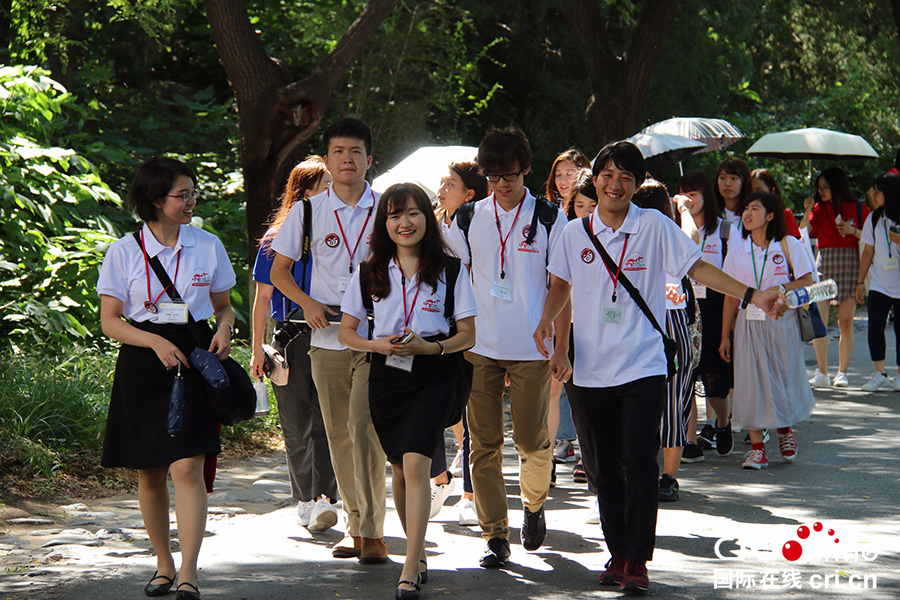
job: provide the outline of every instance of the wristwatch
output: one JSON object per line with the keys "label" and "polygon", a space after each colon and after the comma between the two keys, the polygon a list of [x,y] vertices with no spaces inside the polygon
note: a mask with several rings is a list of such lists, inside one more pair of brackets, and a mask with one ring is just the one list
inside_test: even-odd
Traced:
{"label": "wristwatch", "polygon": [[786,290],[787,291],[784,285],[783,284],[779,284],[778,288],[780,293],[783,295],[786,294]]}
{"label": "wristwatch", "polygon": [[233,337],[234,328],[232,324],[226,321],[227,322],[220,323],[217,328],[221,328],[222,325],[227,325],[229,329],[229,337]]}
{"label": "wristwatch", "polygon": [[750,303],[751,303],[751,299],[753,295],[756,291],[754,288],[748,286],[747,290],[744,295],[740,308],[745,310]]}

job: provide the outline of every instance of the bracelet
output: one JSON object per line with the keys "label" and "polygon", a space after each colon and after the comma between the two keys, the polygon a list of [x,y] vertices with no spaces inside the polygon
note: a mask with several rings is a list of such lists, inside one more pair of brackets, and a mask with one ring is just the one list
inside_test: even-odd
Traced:
{"label": "bracelet", "polygon": [[744,295],[741,306],[741,309],[746,309],[749,304],[751,303],[751,299],[756,290],[753,288],[748,286],[747,290]]}
{"label": "bracelet", "polygon": [[233,337],[234,328],[232,324],[226,321],[222,323],[218,324],[217,329],[222,327],[220,326],[225,325],[227,325],[229,329],[229,337]]}
{"label": "bracelet", "polygon": [[439,355],[444,355],[445,353],[445,344],[441,341],[436,341],[436,342],[440,347],[440,351]]}
{"label": "bracelet", "polygon": [[865,282],[864,281],[862,282],[857,282],[856,285],[858,286],[860,285],[864,285]]}

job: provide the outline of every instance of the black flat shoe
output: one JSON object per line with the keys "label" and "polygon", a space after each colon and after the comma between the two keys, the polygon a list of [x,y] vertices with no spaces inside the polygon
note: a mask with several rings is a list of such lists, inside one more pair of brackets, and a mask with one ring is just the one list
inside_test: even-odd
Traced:
{"label": "black flat shoe", "polygon": [[[417,600],[420,595],[420,587],[421,577],[417,576],[417,582],[403,580],[398,582],[398,586],[395,596],[395,600]],[[399,586],[403,584],[409,585],[415,588],[411,590],[400,589]]]}
{"label": "black flat shoe", "polygon": [[[201,597],[199,589],[193,584],[186,582],[179,584],[176,589],[176,600],[200,600]],[[188,586],[194,589],[192,591],[179,589],[183,586]]]}
{"label": "black flat shoe", "polygon": [[425,566],[424,571],[420,571],[419,574],[420,585],[426,584],[428,579],[428,574],[427,561],[423,560],[418,561]]}
{"label": "black flat shoe", "polygon": [[[152,597],[163,596],[169,593],[174,582],[173,578],[163,575],[159,575],[157,570],[154,574],[150,581],[144,588],[145,595]],[[165,583],[159,584],[153,584],[152,582],[157,579],[162,579],[166,580]]]}

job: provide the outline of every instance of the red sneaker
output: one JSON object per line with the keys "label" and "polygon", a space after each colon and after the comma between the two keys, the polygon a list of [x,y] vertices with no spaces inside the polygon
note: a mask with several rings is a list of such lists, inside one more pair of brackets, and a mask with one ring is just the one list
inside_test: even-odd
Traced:
{"label": "red sneaker", "polygon": [[796,444],[792,430],[785,434],[778,434],[779,446],[780,452],[782,457],[785,462],[791,463],[795,461],[797,450]]}
{"label": "red sneaker", "polygon": [[626,560],[624,575],[620,587],[621,591],[643,593],[649,588],[649,582],[648,571],[646,565],[646,561],[630,560]]}
{"label": "red sneaker", "polygon": [[626,562],[627,561],[623,558],[612,556],[605,565],[606,569],[600,576],[600,585],[620,585],[623,579]]}

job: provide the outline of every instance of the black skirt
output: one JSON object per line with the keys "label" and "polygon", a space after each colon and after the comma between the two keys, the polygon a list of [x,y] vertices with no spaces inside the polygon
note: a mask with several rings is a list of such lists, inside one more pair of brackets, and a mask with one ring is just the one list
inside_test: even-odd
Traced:
{"label": "black skirt", "polygon": [[[167,433],[168,406],[176,369],[166,369],[152,349],[122,344],[118,355],[109,409],[101,464],[105,467],[124,467],[138,469],[150,469],[167,466],[180,459],[199,455],[214,456],[220,452],[217,423],[208,400],[204,381],[195,369],[182,367],[185,402],[182,431],[174,438]],[[155,324],[148,322],[134,322],[134,327],[162,336],[177,346],[187,357],[197,344],[186,325]]]}
{"label": "black skirt", "polygon": [[719,353],[723,315],[724,295],[711,289],[707,289],[707,298],[698,300],[702,319],[701,342],[701,356],[696,372],[699,376],[705,389],[706,397],[725,397],[733,386],[733,364],[722,359]]}
{"label": "black skirt", "polygon": [[372,353],[369,380],[369,404],[374,427],[388,460],[393,464],[401,463],[403,454],[414,451],[430,458],[434,454],[447,426],[454,416],[460,414],[457,368],[458,355],[415,355],[412,373],[385,365],[385,355]]}

